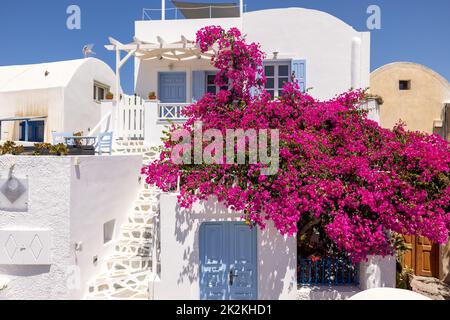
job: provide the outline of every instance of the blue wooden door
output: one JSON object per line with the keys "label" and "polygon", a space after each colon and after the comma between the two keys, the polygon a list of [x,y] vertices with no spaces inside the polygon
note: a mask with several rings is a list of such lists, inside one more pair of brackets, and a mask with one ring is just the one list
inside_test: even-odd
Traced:
{"label": "blue wooden door", "polygon": [[158,74],[158,90],[159,100],[163,103],[186,103],[186,73],[182,72],[163,72]]}
{"label": "blue wooden door", "polygon": [[212,223],[205,223],[201,226],[200,233],[200,294],[202,300],[257,300],[257,234],[256,229],[251,229],[245,223],[235,222],[214,222]]}

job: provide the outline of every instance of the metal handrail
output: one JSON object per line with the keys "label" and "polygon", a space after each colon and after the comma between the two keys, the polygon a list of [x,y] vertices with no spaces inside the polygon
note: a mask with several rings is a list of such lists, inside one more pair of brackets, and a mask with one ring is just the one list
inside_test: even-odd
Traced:
{"label": "metal handrail", "polygon": [[[239,5],[233,6],[223,6],[211,5],[209,6],[200,7],[192,8],[184,8],[181,10],[203,10],[208,9],[210,10],[210,14],[209,18],[212,18],[212,10],[215,9],[224,9],[237,8],[241,7]],[[163,9],[155,9],[143,8],[142,20],[145,21],[149,20],[153,20],[149,14],[149,13],[156,12],[163,12]],[[179,19],[178,18],[178,14],[179,8],[166,8],[165,11],[174,11],[175,20]],[[244,8],[244,12],[247,12],[247,6],[245,3]]]}

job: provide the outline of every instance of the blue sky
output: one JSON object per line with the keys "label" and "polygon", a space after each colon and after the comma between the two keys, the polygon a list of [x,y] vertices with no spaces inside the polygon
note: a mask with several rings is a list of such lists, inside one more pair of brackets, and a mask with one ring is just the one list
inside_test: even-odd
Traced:
{"label": "blue sky", "polygon": [[[142,8],[160,8],[161,0],[129,0],[123,1],[107,0],[1,0],[0,15],[0,65],[24,64],[82,58],[82,46],[89,43],[95,43],[96,57],[114,66],[114,54],[105,50],[103,46],[110,35],[125,42],[131,40],[134,33],[134,21],[142,18]],[[369,5],[374,4],[381,6],[382,20],[382,29],[372,31],[372,70],[392,61],[410,61],[423,64],[435,70],[450,80],[450,0],[265,0],[246,0],[247,10],[252,11],[268,8],[289,7],[306,7],[324,11],[336,16],[360,31],[367,31],[366,22],[368,17],[366,10]],[[82,30],[67,30],[66,25],[67,16],[66,9],[71,4],[80,5],[82,13]],[[133,63],[128,63],[123,70],[122,83],[126,92],[133,93]],[[168,0],[166,5],[171,6]]]}

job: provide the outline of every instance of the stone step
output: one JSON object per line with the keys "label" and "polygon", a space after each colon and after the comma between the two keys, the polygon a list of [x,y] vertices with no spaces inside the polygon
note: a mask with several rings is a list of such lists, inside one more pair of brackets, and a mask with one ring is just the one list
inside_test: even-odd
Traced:
{"label": "stone step", "polygon": [[122,228],[122,239],[127,240],[134,240],[138,241],[147,239],[151,239],[153,235],[153,225],[131,224],[129,223],[123,227]]}
{"label": "stone step", "polygon": [[[143,181],[133,208],[128,217],[128,223],[121,227],[121,236],[115,243],[115,253],[105,260],[105,266],[107,271],[97,277],[90,287],[90,291],[87,300],[106,300],[110,299],[119,300],[149,300],[149,283],[152,275],[153,251],[153,242],[156,220],[159,213],[159,197],[161,190],[155,186],[150,186]],[[143,167],[159,159],[159,152],[152,148],[144,145],[144,140],[117,139],[113,148],[113,154],[123,155],[130,154],[139,154],[143,156]],[[155,252],[160,253],[160,247]]]}
{"label": "stone step", "polygon": [[113,272],[118,271],[122,271],[128,274],[133,274],[144,270],[151,269],[152,263],[152,257],[144,257],[136,256],[125,254],[121,254],[119,255],[115,255],[111,257],[106,260],[106,264],[107,270]]}
{"label": "stone step", "polygon": [[140,224],[147,227],[151,228],[155,221],[156,215],[157,214],[152,214],[137,212],[132,213],[128,218],[128,223],[133,224]]}
{"label": "stone step", "polygon": [[144,144],[144,140],[142,139],[137,140],[131,139],[116,139],[115,142],[116,145],[125,146],[143,146]]}
{"label": "stone step", "polygon": [[152,245],[152,241],[147,239],[145,240],[135,240],[122,240],[118,241],[115,245],[115,250],[116,254],[121,255],[147,256],[151,256]]}
{"label": "stone step", "polygon": [[158,198],[161,193],[161,192],[157,190],[153,190],[143,189],[139,192],[138,197],[138,201],[143,201],[158,202],[159,200]]}
{"label": "stone step", "polygon": [[105,273],[101,275],[90,285],[88,298],[105,299],[148,299],[148,283],[152,276],[151,271],[147,270],[139,272],[126,274],[121,271]]}
{"label": "stone step", "polygon": [[158,211],[159,207],[159,199],[155,197],[149,196],[151,197],[146,197],[142,196],[144,197],[139,197],[139,199],[134,202],[134,211],[145,212],[154,212]]}
{"label": "stone step", "polygon": [[148,147],[140,146],[115,146],[114,148],[113,146],[113,151],[124,153],[125,152],[139,153],[143,155],[149,152],[149,151]]}

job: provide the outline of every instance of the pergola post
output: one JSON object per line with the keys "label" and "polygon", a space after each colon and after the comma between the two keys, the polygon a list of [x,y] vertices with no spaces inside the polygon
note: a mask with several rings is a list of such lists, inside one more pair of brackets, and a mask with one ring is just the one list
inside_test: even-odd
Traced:
{"label": "pergola post", "polygon": [[116,49],[116,74],[115,101],[115,105],[116,111],[115,109],[113,113],[114,115],[114,132],[115,130],[117,135],[121,135],[118,131],[120,126],[119,125],[119,114],[120,94],[120,82],[121,84],[120,77],[120,63],[121,57],[120,50],[117,46]]}
{"label": "pergola post", "polygon": [[244,0],[240,0],[240,15],[241,19],[243,17],[244,9]]}
{"label": "pergola post", "polygon": [[161,19],[164,20],[166,19],[166,5],[165,0],[160,1],[162,2],[162,6],[161,13],[162,14]]}

